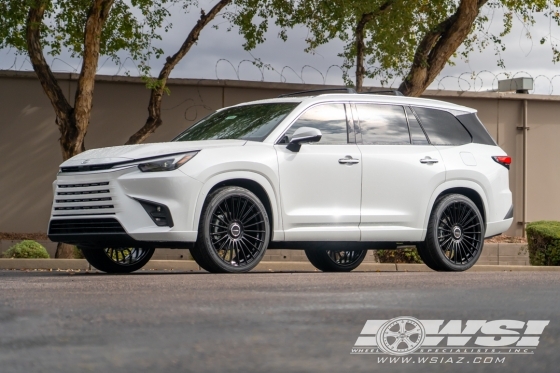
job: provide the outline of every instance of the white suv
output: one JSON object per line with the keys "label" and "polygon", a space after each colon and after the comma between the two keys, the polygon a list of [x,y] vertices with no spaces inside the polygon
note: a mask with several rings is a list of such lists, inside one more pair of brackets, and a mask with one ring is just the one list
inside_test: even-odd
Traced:
{"label": "white suv", "polygon": [[435,271],[461,271],[470,268],[480,256],[485,238],[505,232],[512,224],[513,210],[508,171],[511,159],[494,141],[477,118],[475,110],[444,102],[391,95],[353,94],[319,94],[311,92],[305,97],[295,95],[246,103],[222,109],[201,120],[168,143],[145,144],[89,150],[63,163],[54,185],[54,201],[48,230],[50,240],[78,245],[92,266],[107,272],[131,272],[144,266],[157,247],[190,248],[193,257],[201,267],[211,272],[246,272],[257,266],[268,247],[303,249],[314,266],[323,271],[350,271],[361,263],[368,249],[391,249],[401,245],[416,245],[424,262]]}

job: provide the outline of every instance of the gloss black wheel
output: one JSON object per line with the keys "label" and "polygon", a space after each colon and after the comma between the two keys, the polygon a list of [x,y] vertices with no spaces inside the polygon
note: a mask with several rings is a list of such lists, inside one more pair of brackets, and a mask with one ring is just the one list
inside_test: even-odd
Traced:
{"label": "gloss black wheel", "polygon": [[362,262],[367,254],[367,250],[324,250],[313,248],[305,249],[305,253],[310,262],[318,269],[324,272],[348,272],[358,267]]}
{"label": "gloss black wheel", "polygon": [[429,221],[428,230],[425,243],[418,248],[422,251],[422,257],[427,265],[435,270],[444,271],[463,271],[473,266],[480,256],[483,248],[485,227],[482,216],[477,206],[468,198],[462,195],[452,194],[444,197],[437,201]]}
{"label": "gloss black wheel", "polygon": [[150,259],[156,249],[150,248],[81,248],[84,256],[91,265],[101,271],[109,273],[129,273],[137,270],[143,267]]}
{"label": "gloss black wheel", "polygon": [[246,189],[238,187],[224,187],[213,192],[208,198],[201,216],[199,228],[199,236],[197,242],[191,251],[194,258],[200,266],[210,272],[245,272],[250,270],[258,264],[264,255],[270,239],[270,228],[268,215],[264,206],[256,195]]}

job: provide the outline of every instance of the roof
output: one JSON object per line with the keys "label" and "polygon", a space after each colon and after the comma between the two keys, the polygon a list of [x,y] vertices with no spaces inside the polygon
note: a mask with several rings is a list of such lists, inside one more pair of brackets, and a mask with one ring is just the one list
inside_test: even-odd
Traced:
{"label": "roof", "polygon": [[255,104],[289,102],[300,103],[304,103],[308,106],[317,103],[340,101],[367,102],[385,104],[394,104],[398,105],[426,107],[442,109],[447,111],[473,113],[478,111],[475,109],[443,101],[429,99],[401,96],[374,94],[348,94],[322,94],[314,96],[294,96],[260,100],[242,103],[237,106]]}

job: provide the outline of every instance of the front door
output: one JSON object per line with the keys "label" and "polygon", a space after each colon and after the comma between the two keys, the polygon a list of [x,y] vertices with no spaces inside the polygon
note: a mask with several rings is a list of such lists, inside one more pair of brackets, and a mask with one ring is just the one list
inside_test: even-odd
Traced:
{"label": "front door", "polygon": [[359,118],[358,138],[363,164],[363,181],[360,228],[362,241],[421,241],[425,228],[425,218],[432,192],[445,180],[445,166],[437,149],[429,143],[416,118],[410,109],[402,106],[363,103],[355,105],[354,115]]}
{"label": "front door", "polygon": [[[322,104],[311,107],[295,121],[284,136],[286,140],[275,146],[278,157],[283,222],[286,241],[360,241],[360,235],[361,163],[360,151],[355,143],[353,126],[348,126],[345,104],[340,103],[334,104]],[[322,131],[322,139],[317,143],[303,144],[297,153],[287,149],[286,144],[296,129],[302,127],[313,127]]]}

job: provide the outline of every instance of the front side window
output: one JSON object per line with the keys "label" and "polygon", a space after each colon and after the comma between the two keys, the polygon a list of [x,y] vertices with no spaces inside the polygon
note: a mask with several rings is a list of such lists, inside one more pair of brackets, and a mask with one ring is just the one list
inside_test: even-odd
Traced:
{"label": "front side window", "polygon": [[322,104],[313,107],[304,112],[289,129],[284,136],[281,143],[288,143],[297,129],[303,127],[310,127],[319,129],[322,134],[321,140],[315,144],[326,145],[339,145],[348,143],[348,133],[345,108],[343,104]]}
{"label": "front side window", "polygon": [[425,131],[432,145],[462,145],[472,142],[472,138],[468,132],[453,114],[442,110],[417,107],[413,107],[414,111],[416,112]]}
{"label": "front side window", "polygon": [[299,103],[271,103],[265,104],[246,105],[228,108],[217,112],[203,119],[176,137],[173,141],[191,141],[206,140],[229,139],[238,139],[262,142],[276,127]]}
{"label": "front side window", "polygon": [[362,140],[364,144],[392,145],[403,144],[410,144],[410,140],[406,116],[402,106],[390,105],[368,104],[356,104],[359,120],[359,124],[362,136]]}

